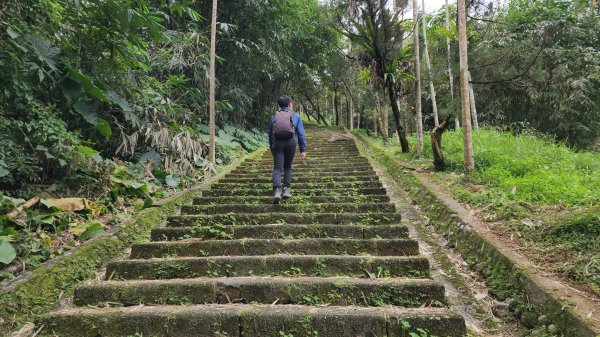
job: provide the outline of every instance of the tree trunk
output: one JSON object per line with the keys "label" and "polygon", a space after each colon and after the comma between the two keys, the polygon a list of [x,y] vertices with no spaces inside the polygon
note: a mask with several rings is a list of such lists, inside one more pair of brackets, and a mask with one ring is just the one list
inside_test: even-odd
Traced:
{"label": "tree trunk", "polygon": [[466,9],[465,0],[457,0],[458,8],[457,12],[458,16],[459,46],[460,70],[461,97],[462,113],[463,135],[464,169],[466,173],[474,171],[475,167],[474,163],[472,139],[471,120],[470,110],[469,87],[468,78],[469,74],[468,65],[467,40]]}
{"label": "tree trunk", "polygon": [[387,79],[386,84],[394,118],[395,125],[400,139],[400,143],[401,147],[403,153],[409,153],[409,143],[406,134],[405,130],[400,121],[400,111],[397,102],[397,96],[395,91],[394,84],[391,78]]}
{"label": "tree trunk", "polygon": [[215,101],[215,86],[216,81],[215,77],[216,55],[216,45],[217,13],[217,0],[213,0],[212,7],[211,37],[210,67],[209,74],[209,101],[210,106],[209,121],[210,136],[209,141],[210,152],[209,159],[211,163],[216,164],[216,153],[215,130],[215,112],[216,108]]}
{"label": "tree trunk", "polygon": [[430,133],[431,137],[432,149],[434,160],[434,166],[436,171],[444,171],[446,167],[442,149],[442,134],[446,129],[448,125],[451,115],[448,115],[443,122],[434,128]]}
{"label": "tree trunk", "polygon": [[424,51],[427,69],[427,73],[429,84],[430,89],[430,93],[432,104],[433,114],[435,126],[439,125],[439,120],[435,88],[433,80],[432,68],[430,58],[428,46],[427,35],[427,27],[425,11],[425,0],[422,0],[423,12],[422,22],[423,28]]}
{"label": "tree trunk", "polygon": [[339,108],[339,101],[338,97],[337,88],[338,87],[334,86],[334,105],[335,121],[335,125],[338,126],[340,125],[340,118],[339,113],[340,115]]}
{"label": "tree trunk", "polygon": [[382,112],[383,125],[384,135],[385,133],[385,138],[389,138],[389,129],[388,112],[387,107],[385,108],[383,108],[381,112]]}
{"label": "tree trunk", "polygon": [[353,130],[354,128],[354,109],[353,100],[351,95],[348,96],[350,96],[349,107],[349,120],[350,130]]}
{"label": "tree trunk", "polygon": [[317,117],[317,121],[320,119],[323,123],[323,124],[327,126],[328,125],[326,120],[324,116],[321,114],[320,107],[319,105],[315,105],[312,101],[312,99],[306,93],[305,96],[307,100],[310,104],[314,112],[316,113]]}
{"label": "tree trunk", "polygon": [[[454,79],[452,71],[452,65],[451,58],[452,60],[451,45],[451,41],[449,37],[447,37],[446,40],[448,64],[449,86],[450,90],[452,111],[455,119],[455,128],[458,129],[460,128],[460,123],[458,115],[456,112],[454,101]],[[450,24],[449,7],[448,0],[446,0],[446,30],[450,32]]]}
{"label": "tree trunk", "polygon": [[380,130],[381,130],[381,133],[384,144],[388,144],[388,134],[386,129],[381,106],[381,102],[379,94],[376,90],[375,95],[376,119]]}
{"label": "tree trunk", "polygon": [[479,128],[477,112],[476,108],[474,92],[472,83],[470,83],[472,80],[471,74],[469,71],[469,92],[470,104],[471,112],[473,127],[475,131],[479,132]]}
{"label": "tree trunk", "polygon": [[357,121],[356,128],[359,129],[361,128],[361,123],[363,110],[359,105],[357,113]]}
{"label": "tree trunk", "polygon": [[378,134],[378,121],[377,114],[376,112],[373,116],[373,130],[374,136],[377,136]]}
{"label": "tree trunk", "polygon": [[423,126],[422,119],[421,96],[421,83],[420,60],[419,42],[418,7],[417,0],[413,0],[413,16],[414,30],[413,34],[414,38],[414,62],[416,79],[415,88],[415,110],[416,114],[415,118],[416,122],[416,151],[419,156],[423,155]]}

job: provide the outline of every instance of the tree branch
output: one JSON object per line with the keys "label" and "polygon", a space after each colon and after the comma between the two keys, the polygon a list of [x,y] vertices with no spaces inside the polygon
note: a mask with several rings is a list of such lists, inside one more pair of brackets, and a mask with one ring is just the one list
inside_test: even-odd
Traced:
{"label": "tree branch", "polygon": [[508,82],[512,81],[521,77],[531,70],[531,69],[535,64],[539,58],[541,54],[545,49],[545,47],[542,47],[526,70],[510,78],[493,81],[471,81],[468,83],[477,84],[492,84]]}

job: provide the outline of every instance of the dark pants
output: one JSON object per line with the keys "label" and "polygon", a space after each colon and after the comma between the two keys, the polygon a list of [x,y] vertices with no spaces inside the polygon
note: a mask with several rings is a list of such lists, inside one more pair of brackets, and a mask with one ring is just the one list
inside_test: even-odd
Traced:
{"label": "dark pants", "polygon": [[273,177],[273,189],[281,188],[281,178],[282,168],[284,171],[284,178],[283,187],[290,187],[292,176],[292,164],[296,148],[296,137],[293,137],[288,140],[274,140],[272,152],[274,162]]}

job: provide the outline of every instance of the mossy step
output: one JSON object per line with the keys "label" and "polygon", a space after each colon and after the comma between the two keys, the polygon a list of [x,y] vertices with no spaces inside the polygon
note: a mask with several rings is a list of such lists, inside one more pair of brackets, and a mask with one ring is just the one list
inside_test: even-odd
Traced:
{"label": "mossy step", "polygon": [[[359,176],[347,175],[331,175],[333,176],[319,175],[309,175],[311,176],[301,175],[293,175],[293,184],[309,182],[313,183],[332,182],[375,182],[380,180],[377,175],[363,175]],[[252,174],[253,175],[242,176],[244,177],[229,175],[218,181],[222,183],[268,183],[272,181],[272,177],[271,174],[266,174],[262,175]]]}
{"label": "mossy step", "polygon": [[416,240],[408,239],[386,239],[372,240],[337,238],[309,238],[305,239],[254,239],[220,240],[189,239],[180,241],[139,243],[132,246],[131,259],[143,259],[169,257],[227,256],[252,256],[281,254],[302,255],[345,255],[368,256],[410,256],[419,254],[419,245]]}
{"label": "mossy step", "polygon": [[[202,337],[227,336],[231,337],[254,336],[311,336],[328,337],[351,336],[374,337],[403,337],[420,329],[427,330],[430,336],[461,337],[466,335],[466,329],[463,317],[445,308],[411,308],[389,307],[384,308],[347,306],[314,307],[299,305],[282,305],[278,306],[239,304],[211,304],[187,306],[157,306],[96,309],[92,308],[77,308],[64,310],[46,315],[38,322],[48,335],[54,334],[63,337],[112,337],[135,336],[170,337]],[[410,325],[412,329],[406,330],[405,325]]]}
{"label": "mossy step", "polygon": [[[294,175],[309,175],[307,174],[320,175],[325,174],[329,176],[341,176],[347,174],[351,174],[364,173],[373,174],[375,173],[371,166],[350,166],[342,167],[336,166],[336,167],[312,168],[299,168],[294,166],[293,169]],[[270,174],[273,170],[272,166],[265,167],[259,168],[254,168],[250,169],[246,168],[239,168],[232,172],[232,174],[242,173],[245,174],[261,174],[265,173]]]}
{"label": "mossy step", "polygon": [[[353,163],[353,162],[342,161],[332,162],[327,162],[321,161],[309,163],[303,163],[302,161],[298,161],[293,164],[293,169],[316,170],[320,169],[343,168],[354,168],[355,170],[362,169],[366,169],[371,168],[371,164],[367,162],[363,161]],[[260,163],[252,164],[243,164],[239,166],[239,169],[248,171],[255,170],[273,168],[273,162],[269,162],[265,161]]]}
{"label": "mossy step", "polygon": [[[362,157],[351,159],[346,159],[343,157],[338,158],[334,158],[326,159],[315,158],[300,160],[302,159],[294,160],[294,166],[301,167],[309,167],[323,165],[341,166],[356,165],[368,165],[369,163],[368,159]],[[273,165],[273,159],[254,159],[252,160],[246,161],[239,166],[242,167],[252,167],[269,165]]]}
{"label": "mossy step", "polygon": [[368,279],[337,277],[330,278],[310,277],[232,277],[230,278],[208,278],[161,280],[123,281],[111,281],[85,285],[75,291],[74,304],[78,306],[101,306],[106,303],[128,306],[143,304],[178,305],[228,303],[279,304],[331,305],[344,306],[385,306],[392,305],[406,307],[434,306],[443,307],[445,303],[445,291],[443,285],[435,281],[427,279],[400,279],[396,278],[378,279]]}
{"label": "mossy step", "polygon": [[[324,151],[311,149],[310,154],[310,159],[325,159],[330,158],[343,159],[351,157],[356,157],[360,158],[361,156],[358,150],[338,149],[333,149]],[[267,151],[264,155],[257,158],[267,160],[272,160],[272,156],[271,152]],[[299,151],[295,152],[299,154]]]}
{"label": "mossy step", "polygon": [[271,203],[265,204],[237,204],[221,205],[217,204],[211,205],[186,205],[181,208],[181,214],[213,214],[233,212],[254,213],[322,213],[326,212],[345,213],[389,212],[396,212],[395,205],[390,203],[347,203],[345,204],[332,202],[319,204],[313,203],[303,203],[291,202],[293,203],[279,204],[275,205]]}
{"label": "mossy step", "polygon": [[379,225],[375,226],[353,225],[336,225],[322,224],[301,225],[287,224],[283,225],[275,224],[270,225],[245,225],[223,226],[215,227],[211,226],[201,227],[166,227],[153,229],[151,233],[151,241],[169,241],[193,238],[214,239],[242,239],[246,238],[265,239],[291,239],[314,238],[337,238],[360,239],[369,239],[382,238],[386,239],[409,238],[408,228],[404,225]]}
{"label": "mossy step", "polygon": [[[381,187],[384,185],[379,181],[354,181],[350,182],[292,182],[292,188],[297,189],[318,189],[341,188],[351,189]],[[234,190],[237,189],[246,189],[250,188],[255,189],[263,189],[272,190],[272,182],[249,183],[232,183],[219,181],[211,186],[211,190],[224,189]]]}
{"label": "mossy step", "polygon": [[[352,189],[344,188],[314,189],[299,189],[292,185],[292,192],[295,197],[324,196],[352,196],[356,197],[365,195],[368,196],[372,195],[385,196],[387,193],[386,189],[382,187],[373,187]],[[272,188],[266,189],[245,188],[245,189],[234,190],[222,189],[203,191],[202,195],[206,197],[231,196],[245,197],[248,196],[266,196],[273,197],[273,193]]]}
{"label": "mossy step", "polygon": [[[389,202],[390,200],[389,196],[385,195],[341,196],[313,196],[295,195],[295,197],[289,200],[282,200],[282,204],[309,203],[316,203],[316,204],[329,202],[336,203],[376,203]],[[227,204],[241,203],[253,205],[269,203],[273,200],[272,194],[268,196],[233,196],[211,197],[200,197],[193,200],[194,205]]]}
{"label": "mossy step", "polygon": [[[319,157],[326,156],[335,156],[340,154],[340,153],[357,156],[360,156],[360,152],[356,146],[333,146],[335,147],[327,146],[311,146],[309,150],[310,150],[311,156]],[[262,156],[268,158],[272,156],[270,151],[266,151]],[[296,149],[296,153],[300,153],[299,149]]]}
{"label": "mossy step", "polygon": [[108,279],[118,280],[159,279],[236,276],[344,276],[370,278],[375,277],[427,277],[429,273],[429,261],[423,256],[369,256],[317,255],[281,255],[251,256],[230,256],[175,258],[128,260],[112,262],[108,264],[106,274]]}
{"label": "mossy step", "polygon": [[[303,178],[307,179],[318,178],[339,179],[347,177],[353,179],[374,178],[379,178],[374,171],[361,171],[345,172],[343,175],[337,172],[331,173],[315,172],[307,171],[301,172],[297,172],[295,169],[293,177],[296,182],[298,178]],[[228,174],[224,179],[228,179],[232,178],[237,179],[253,179],[263,177],[262,175],[257,174],[257,172],[243,172],[241,171]],[[272,174],[272,169],[264,171],[267,173],[266,177],[268,177]]]}
{"label": "mossy step", "polygon": [[362,224],[366,225],[389,224],[398,224],[401,220],[400,213],[295,213],[230,213],[226,214],[202,215],[181,215],[168,217],[167,225],[170,227],[193,226],[205,226],[218,224],[223,225],[249,225],[272,224]]}

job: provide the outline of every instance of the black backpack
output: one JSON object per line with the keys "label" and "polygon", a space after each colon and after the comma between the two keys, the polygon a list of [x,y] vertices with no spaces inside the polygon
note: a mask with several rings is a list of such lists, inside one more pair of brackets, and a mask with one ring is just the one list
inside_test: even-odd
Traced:
{"label": "black backpack", "polygon": [[294,112],[281,110],[276,112],[275,115],[273,129],[273,135],[275,139],[280,140],[288,140],[295,136],[295,132],[293,123],[292,118]]}

